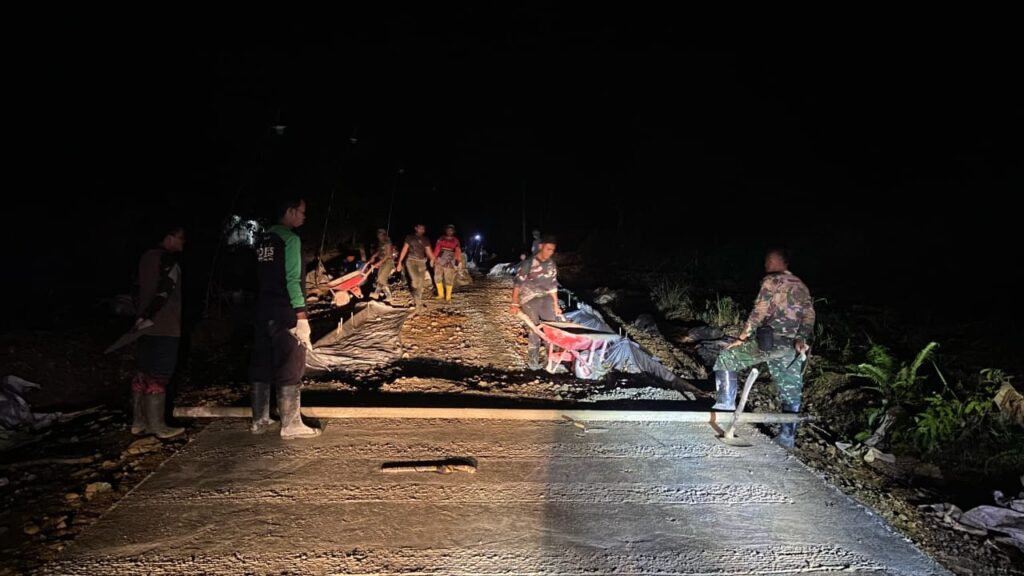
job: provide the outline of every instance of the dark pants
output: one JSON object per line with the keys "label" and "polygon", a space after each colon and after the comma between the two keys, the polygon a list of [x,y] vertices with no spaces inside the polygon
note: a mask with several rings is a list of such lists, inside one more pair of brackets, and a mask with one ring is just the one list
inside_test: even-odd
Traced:
{"label": "dark pants", "polygon": [[[558,319],[554,313],[552,298],[548,295],[542,295],[534,298],[526,302],[521,304],[520,309],[534,324],[544,321],[557,321]],[[532,331],[529,332],[529,343],[531,349],[541,348],[543,344],[542,339]]]}
{"label": "dark pants", "polygon": [[134,393],[149,394],[161,394],[166,393],[166,388],[176,368],[180,338],[176,337],[164,336],[141,336],[137,342],[136,347],[136,360],[137,372],[132,382],[132,389]]}
{"label": "dark pants", "polygon": [[279,322],[272,320],[256,324],[255,339],[250,366],[250,381],[272,384],[276,386],[296,386],[300,384],[305,368],[306,350],[294,336]]}

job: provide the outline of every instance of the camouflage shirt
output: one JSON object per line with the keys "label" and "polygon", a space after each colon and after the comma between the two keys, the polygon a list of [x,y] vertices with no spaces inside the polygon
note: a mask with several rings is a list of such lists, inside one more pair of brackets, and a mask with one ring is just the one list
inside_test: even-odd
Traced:
{"label": "camouflage shirt", "polygon": [[815,315],[812,298],[806,285],[797,277],[788,271],[766,275],[762,281],[759,293],[741,336],[745,338],[751,338],[759,326],[766,325],[771,326],[775,334],[790,339],[800,338],[808,342],[813,334]]}
{"label": "camouflage shirt", "polygon": [[377,258],[380,263],[386,263],[394,260],[394,248],[389,238],[380,244],[379,245],[377,251]]}
{"label": "camouflage shirt", "polygon": [[514,281],[514,286],[519,287],[519,303],[524,303],[540,296],[549,295],[557,292],[557,268],[552,258],[542,262],[536,256],[522,261]]}

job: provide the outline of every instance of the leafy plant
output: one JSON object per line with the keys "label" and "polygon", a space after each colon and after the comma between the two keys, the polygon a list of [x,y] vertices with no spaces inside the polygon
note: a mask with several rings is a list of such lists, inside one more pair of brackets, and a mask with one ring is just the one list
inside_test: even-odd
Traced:
{"label": "leafy plant", "polygon": [[[863,415],[868,427],[854,437],[857,442],[871,443],[870,439],[884,437],[887,433],[894,443],[906,443],[926,454],[934,454],[943,449],[951,449],[959,443],[992,435],[991,427],[987,427],[995,410],[993,398],[996,389],[1012,378],[1000,369],[987,369],[980,371],[977,384],[967,389],[959,382],[953,388],[932,359],[938,344],[932,341],[918,353],[912,362],[899,362],[884,346],[872,345],[867,354],[867,362],[849,367],[851,376],[865,378],[874,384],[863,388],[879,393],[882,405],[866,408]],[[923,384],[921,369],[925,362],[931,362],[942,385],[941,389],[929,392]]]}
{"label": "leafy plant", "polygon": [[831,311],[828,307],[829,301],[823,297],[814,301],[816,312],[816,321],[814,326],[813,345],[819,352],[825,352],[838,353],[839,359],[844,363],[848,363],[852,358],[852,346],[854,338],[854,331],[846,316]]}
{"label": "leafy plant", "polygon": [[894,407],[920,401],[921,393],[918,383],[924,378],[918,374],[922,365],[931,358],[939,344],[931,341],[917,354],[911,363],[901,363],[883,346],[874,343],[867,352],[867,362],[849,366],[849,376],[865,378],[875,384],[864,389],[876,391],[881,395],[883,406]]}
{"label": "leafy plant", "polygon": [[681,282],[670,280],[662,280],[655,285],[651,292],[651,298],[658,309],[669,319],[689,320],[694,317],[692,301],[689,295],[689,288]]}
{"label": "leafy plant", "polygon": [[716,297],[715,301],[706,301],[704,311],[699,314],[699,318],[709,325],[723,328],[741,324],[745,319],[745,313],[735,301],[729,297]]}
{"label": "leafy plant", "polygon": [[882,345],[872,344],[867,353],[867,362],[848,366],[848,376],[863,378],[869,380],[874,385],[862,387],[863,389],[876,392],[881,397],[879,406],[873,406],[864,410],[864,417],[867,427],[853,438],[858,442],[868,442],[873,445],[881,442],[892,427],[893,431],[892,436],[897,438],[903,434],[905,427],[903,415],[913,411],[922,401],[924,396],[918,383],[924,378],[919,373],[921,366],[933,356],[935,350],[939,345],[935,342],[930,342],[917,354],[912,362],[900,362]]}
{"label": "leafy plant", "polygon": [[955,396],[948,396],[940,393],[936,393],[925,398],[928,407],[922,412],[914,416],[915,423],[911,432],[915,443],[923,452],[933,452],[941,446],[947,445],[958,439],[964,432],[981,424],[988,416],[993,406],[991,398],[974,397],[964,402]]}
{"label": "leafy plant", "polygon": [[986,393],[995,393],[1003,384],[1011,384],[1012,376],[1008,375],[1004,370],[991,368],[987,368],[980,371],[979,376],[979,385],[983,388]]}

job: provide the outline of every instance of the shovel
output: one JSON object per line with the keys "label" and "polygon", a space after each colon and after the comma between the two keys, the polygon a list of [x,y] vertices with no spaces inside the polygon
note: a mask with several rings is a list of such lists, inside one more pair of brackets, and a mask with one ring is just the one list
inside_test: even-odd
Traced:
{"label": "shovel", "polygon": [[750,447],[754,445],[749,441],[735,436],[735,431],[740,416],[743,412],[748,396],[750,390],[759,373],[755,367],[750,372],[745,382],[741,396],[732,420],[728,429],[723,435],[718,437],[720,441],[727,445],[737,447]]}
{"label": "shovel", "polygon": [[106,349],[105,348],[104,354],[108,354],[136,341],[142,336],[147,335],[148,329],[154,324],[150,321],[147,323],[138,324],[134,326]]}

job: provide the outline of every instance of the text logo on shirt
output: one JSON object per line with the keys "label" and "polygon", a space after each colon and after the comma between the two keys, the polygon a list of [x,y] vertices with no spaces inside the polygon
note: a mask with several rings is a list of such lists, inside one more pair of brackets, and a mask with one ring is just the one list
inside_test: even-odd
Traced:
{"label": "text logo on shirt", "polygon": [[257,258],[259,262],[269,262],[274,260],[274,246],[262,246],[257,249]]}

